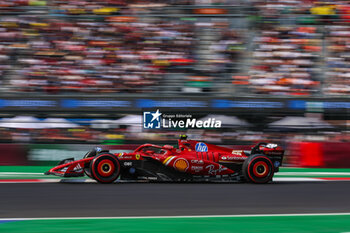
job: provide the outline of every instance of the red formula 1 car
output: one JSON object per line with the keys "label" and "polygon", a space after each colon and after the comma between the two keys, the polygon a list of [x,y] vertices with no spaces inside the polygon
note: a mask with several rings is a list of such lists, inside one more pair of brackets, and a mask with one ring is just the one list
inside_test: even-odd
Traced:
{"label": "red formula 1 car", "polygon": [[281,147],[276,144],[262,142],[253,147],[251,151],[235,150],[198,141],[183,138],[178,140],[178,148],[168,145],[161,146],[150,144],[145,144],[140,146],[134,151],[130,153],[118,153],[114,154],[101,148],[97,147],[86,154],[83,159],[75,161],[73,158],[61,161],[58,165],[44,174],[68,177],[87,176],[101,183],[112,183],[118,179],[123,180],[175,181],[243,181],[257,183],[266,183],[271,181],[274,173],[278,171],[283,159],[284,151]]}

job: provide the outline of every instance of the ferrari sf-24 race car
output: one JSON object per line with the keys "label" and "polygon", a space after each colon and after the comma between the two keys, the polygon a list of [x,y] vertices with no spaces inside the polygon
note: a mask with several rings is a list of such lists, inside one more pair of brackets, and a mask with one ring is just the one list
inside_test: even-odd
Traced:
{"label": "ferrari sf-24 race car", "polygon": [[74,161],[74,158],[64,159],[61,163],[44,174],[51,175],[56,175],[66,177],[76,177],[86,175],[100,183],[114,183],[117,179],[124,180],[134,180],[163,181],[167,182],[174,181],[182,182],[187,181],[238,181],[258,183],[267,183],[271,181],[274,173],[278,171],[283,159],[284,151],[281,147],[276,144],[263,142],[256,144],[250,151],[238,150],[233,150],[229,148],[214,145],[185,138],[178,139],[178,148],[168,145],[161,146],[150,144],[145,144],[140,146],[131,153],[111,153],[107,150],[97,147],[90,151],[80,160]]}

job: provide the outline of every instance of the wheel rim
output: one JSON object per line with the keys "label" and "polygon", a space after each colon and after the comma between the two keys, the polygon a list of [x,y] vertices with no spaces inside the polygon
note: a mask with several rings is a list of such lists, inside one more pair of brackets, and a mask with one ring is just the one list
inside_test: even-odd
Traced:
{"label": "wheel rim", "polygon": [[115,166],[113,162],[112,161],[108,159],[103,159],[105,160],[100,161],[98,165],[98,171],[99,175],[104,176],[102,177],[107,177],[111,175],[114,171],[115,170]]}
{"label": "wheel rim", "polygon": [[253,168],[253,172],[254,176],[261,178],[259,177],[265,177],[269,172],[269,168],[266,162],[262,161],[258,161],[258,162],[254,164]]}

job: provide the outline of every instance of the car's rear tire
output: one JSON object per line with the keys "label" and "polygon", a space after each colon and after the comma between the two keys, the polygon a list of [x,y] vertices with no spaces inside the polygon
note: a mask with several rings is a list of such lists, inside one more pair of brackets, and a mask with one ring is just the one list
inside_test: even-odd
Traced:
{"label": "car's rear tire", "polygon": [[101,153],[96,156],[92,161],[90,165],[90,167],[91,177],[100,183],[111,183],[113,182],[119,177],[120,173],[120,165],[119,161],[113,154],[109,153]]}
{"label": "car's rear tire", "polygon": [[243,163],[242,172],[245,179],[246,180],[250,182],[257,183],[267,183],[272,180],[273,175],[274,173],[273,164],[269,158],[264,155],[260,154],[256,154],[251,156]]}

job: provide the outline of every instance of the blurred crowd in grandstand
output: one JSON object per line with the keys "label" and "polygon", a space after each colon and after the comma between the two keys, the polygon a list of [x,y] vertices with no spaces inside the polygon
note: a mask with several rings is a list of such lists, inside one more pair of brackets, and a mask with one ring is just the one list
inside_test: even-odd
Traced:
{"label": "blurred crowd in grandstand", "polygon": [[349,95],[348,63],[347,58],[347,44],[349,40],[348,25],[350,17],[350,1],[320,1],[306,0],[276,1],[268,0],[266,1],[254,1],[253,10],[257,29],[253,44],[252,67],[247,76],[234,76],[233,83],[244,85],[255,94],[284,95],[300,95],[305,96],[320,95]]}
{"label": "blurred crowd in grandstand", "polygon": [[258,45],[253,54],[254,59],[257,64],[253,66],[250,72],[250,87],[257,93],[265,93],[273,95],[309,95],[320,89],[319,75],[320,71],[317,65],[317,57],[321,49],[320,44],[320,39],[317,38],[318,34],[315,27],[288,27],[276,26],[262,31],[260,36],[255,39]]}
{"label": "blurred crowd in grandstand", "polygon": [[[110,93],[140,93],[151,95],[166,93],[178,95],[184,93],[207,93],[242,96],[262,95],[267,96],[345,96],[350,93],[350,1],[277,0],[80,0],[0,0],[0,93],[22,94],[28,92],[35,94],[77,94],[82,93],[106,95]],[[86,126],[75,128],[24,129],[0,127],[0,140],[4,142],[60,142],[115,143],[139,140],[175,140],[179,132],[143,132],[134,127],[98,129]],[[283,137],[277,132],[262,133],[228,129],[218,132],[206,130],[192,134],[204,140],[225,142],[242,141],[250,142],[263,139],[276,140],[311,140],[350,141],[347,133],[326,132],[320,136],[308,136],[298,132],[286,133]]]}
{"label": "blurred crowd in grandstand", "polygon": [[[15,0],[11,1],[0,1],[0,59],[1,91],[13,92],[76,93],[82,92],[97,93],[108,93],[125,92],[138,93],[161,92],[165,90],[175,90],[179,92],[223,92],[227,94],[237,94],[242,90],[245,94],[290,95],[301,95],[305,96],[326,94],[339,95],[349,93],[349,36],[350,5],[349,1],[275,0],[253,0],[249,1],[229,0],[93,0]],[[178,85],[177,89],[171,89],[170,85]]]}
{"label": "blurred crowd in grandstand", "polygon": [[[2,88],[7,91],[23,91],[52,93],[83,92],[97,93],[124,92],[147,92],[156,90],[167,73],[174,73],[185,70],[184,66],[195,64],[194,52],[195,43],[197,39],[195,34],[196,26],[193,22],[171,17],[152,17],[152,11],[144,17],[137,17],[147,9],[162,9],[168,5],[191,4],[191,1],[125,1],[121,0],[99,1],[77,1],[73,0],[63,1],[54,0],[50,1],[33,1],[15,1],[9,2],[1,1],[0,10],[3,14],[0,19],[0,49]],[[236,34],[225,25],[213,23],[210,27],[221,28],[218,42],[212,45],[217,55],[214,62],[220,65],[234,63],[234,57],[231,44],[236,45]],[[229,1],[212,1],[218,4],[224,4]]]}

